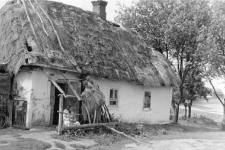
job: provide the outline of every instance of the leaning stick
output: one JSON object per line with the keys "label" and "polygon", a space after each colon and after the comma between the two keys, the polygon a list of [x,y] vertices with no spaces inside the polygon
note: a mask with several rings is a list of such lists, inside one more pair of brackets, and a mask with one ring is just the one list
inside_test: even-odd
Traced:
{"label": "leaning stick", "polygon": [[139,144],[147,144],[145,143],[144,143],[132,137],[127,135],[124,133],[117,130],[113,128],[107,127],[109,126],[104,125],[105,127],[113,131],[126,137],[132,140],[133,140]]}
{"label": "leaning stick", "polygon": [[91,124],[91,121],[89,112],[86,106],[85,105],[85,109],[86,111],[88,116],[89,124]]}
{"label": "leaning stick", "polygon": [[94,116],[93,123],[95,123],[96,117],[96,111],[95,109]]}
{"label": "leaning stick", "polygon": [[110,113],[106,105],[104,103],[103,106],[108,115],[107,115],[109,118],[109,122],[112,121],[112,118]]}

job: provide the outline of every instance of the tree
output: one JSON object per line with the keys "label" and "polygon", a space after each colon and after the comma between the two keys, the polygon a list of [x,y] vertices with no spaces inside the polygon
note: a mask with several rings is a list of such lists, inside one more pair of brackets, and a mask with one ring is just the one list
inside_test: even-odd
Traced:
{"label": "tree", "polygon": [[211,81],[213,77],[218,77],[225,78],[225,2],[221,0],[217,0],[213,2],[211,7],[212,11],[212,19],[211,23],[209,27],[204,29],[202,33],[202,36],[199,37],[200,40],[205,39],[204,41],[205,42],[200,45],[201,47],[205,52],[204,59],[205,57],[205,63],[207,64],[206,69],[206,74],[209,81],[214,90],[215,94],[223,107],[224,115],[223,113],[222,129],[225,130],[225,103],[218,94],[212,82]]}
{"label": "tree", "polygon": [[210,22],[210,11],[209,6],[207,1],[203,0],[140,0],[131,7],[120,6],[116,20],[124,25],[134,29],[146,39],[147,44],[151,45],[156,50],[160,51],[161,53],[165,52],[168,59],[170,59],[181,81],[179,88],[179,98],[175,101],[174,105],[176,109],[175,112],[174,123],[178,122],[179,111],[179,107],[180,103],[184,101],[184,92],[187,81],[188,76],[195,75],[194,70],[198,70],[198,68],[202,66],[201,60],[201,56],[203,52],[198,47],[199,42],[201,42],[198,37],[204,27],[207,27]]}
{"label": "tree", "polygon": [[184,95],[185,99],[187,99],[191,102],[190,103],[188,106],[188,110],[189,110],[188,114],[188,118],[191,118],[191,110],[192,102],[197,99],[197,98],[202,97],[206,100],[208,100],[207,97],[208,94],[211,94],[211,90],[209,88],[205,87],[205,83],[202,80],[204,76],[204,71],[202,67],[203,65],[202,63],[201,66],[197,67],[190,72],[185,83],[185,86],[184,86],[188,94]]}
{"label": "tree", "polygon": [[150,45],[156,50],[162,53],[165,52],[168,58],[169,50],[168,45],[165,40],[165,28],[167,24],[169,16],[173,12],[173,8],[175,4],[176,0],[139,0],[134,6],[128,7],[119,3],[119,7],[118,12],[117,10],[118,16],[114,19],[118,22],[122,24],[127,27],[135,29],[137,32],[143,36],[147,44]]}

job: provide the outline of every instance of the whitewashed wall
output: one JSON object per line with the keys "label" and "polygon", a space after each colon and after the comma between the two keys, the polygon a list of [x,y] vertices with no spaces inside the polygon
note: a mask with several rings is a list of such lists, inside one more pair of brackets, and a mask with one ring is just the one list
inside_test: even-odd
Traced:
{"label": "whitewashed wall", "polygon": [[[50,125],[50,119],[51,109],[55,109],[51,107],[50,98],[51,83],[48,79],[48,77],[42,72],[44,71],[46,74],[51,75],[51,78],[56,81],[60,79],[64,79],[65,78],[61,74],[56,71],[50,69],[46,69],[42,70],[39,69],[28,72],[29,71],[20,71],[17,75],[14,82],[18,83],[17,90],[19,91],[18,96],[21,99],[25,100],[28,102],[27,117],[27,122],[26,127],[30,127],[33,125],[46,125],[44,126]],[[76,81],[77,77],[76,77],[75,73],[71,73],[65,72],[67,73],[63,73],[66,78],[69,79]]]}
{"label": "whitewashed wall", "polygon": [[[93,78],[98,85],[99,85],[100,89],[104,94],[106,98],[106,102],[110,112],[114,114],[115,117],[125,121],[132,122],[150,123],[153,124],[168,123],[169,121],[170,109],[172,97],[172,89],[173,88],[169,87],[149,88],[149,89],[144,88],[142,85],[137,85],[130,83],[122,81],[113,81],[101,79],[95,79]],[[109,106],[109,100],[110,88],[114,88],[118,89],[118,107]],[[144,94],[145,91],[151,91],[151,109],[149,110],[143,110]]]}
{"label": "whitewashed wall", "polygon": [[[134,122],[150,123],[154,124],[165,123],[169,122],[170,108],[172,96],[172,88],[168,87],[157,88],[153,88],[145,89],[142,85],[137,85],[123,81],[114,81],[103,79],[97,79],[93,78],[95,82],[99,85],[100,89],[106,97],[106,103],[109,108],[110,112],[114,114],[114,116],[121,119],[125,121]],[[26,123],[27,127],[31,127],[31,125],[50,125],[51,115],[51,109],[55,109],[51,107],[50,97],[51,83],[43,72],[43,70],[46,74],[51,75],[52,79],[56,81],[60,79],[65,79],[62,75],[56,71],[50,69],[46,69],[42,70],[38,69],[37,70],[26,72],[22,71],[18,73],[15,79],[16,83],[18,83],[18,97],[27,101],[28,103],[27,114],[27,121]],[[109,106],[109,94],[111,88],[118,88],[118,107]],[[146,91],[151,91],[151,110],[143,110],[144,92]],[[67,78],[76,81],[77,77],[75,73],[65,72],[67,73],[63,73]]]}

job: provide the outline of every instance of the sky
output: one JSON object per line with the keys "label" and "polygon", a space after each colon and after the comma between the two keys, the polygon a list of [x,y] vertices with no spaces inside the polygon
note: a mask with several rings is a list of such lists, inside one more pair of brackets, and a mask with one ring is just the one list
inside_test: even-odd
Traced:
{"label": "sky", "polygon": [[[107,16],[107,20],[114,21],[114,18],[116,15],[115,11],[117,8],[116,4],[117,2],[118,1],[123,4],[127,5],[127,6],[131,5],[133,0],[105,0],[109,3],[108,4],[106,8]],[[56,1],[64,3],[70,5],[76,6],[82,8],[82,9],[92,11],[92,6],[91,1],[94,1],[92,0],[53,0],[51,1]],[[6,2],[10,0],[0,0],[0,8],[3,7]]]}

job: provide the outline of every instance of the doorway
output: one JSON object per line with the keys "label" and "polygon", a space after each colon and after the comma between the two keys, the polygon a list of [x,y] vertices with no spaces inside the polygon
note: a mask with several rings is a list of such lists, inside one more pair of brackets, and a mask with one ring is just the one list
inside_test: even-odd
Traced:
{"label": "doorway", "polygon": [[[61,93],[55,86],[55,101],[54,106],[53,121],[53,125],[58,125],[59,113],[56,111],[59,111],[59,98],[60,100],[59,94],[61,94]],[[58,83],[58,84],[63,91],[66,91],[66,84],[64,83]]]}

